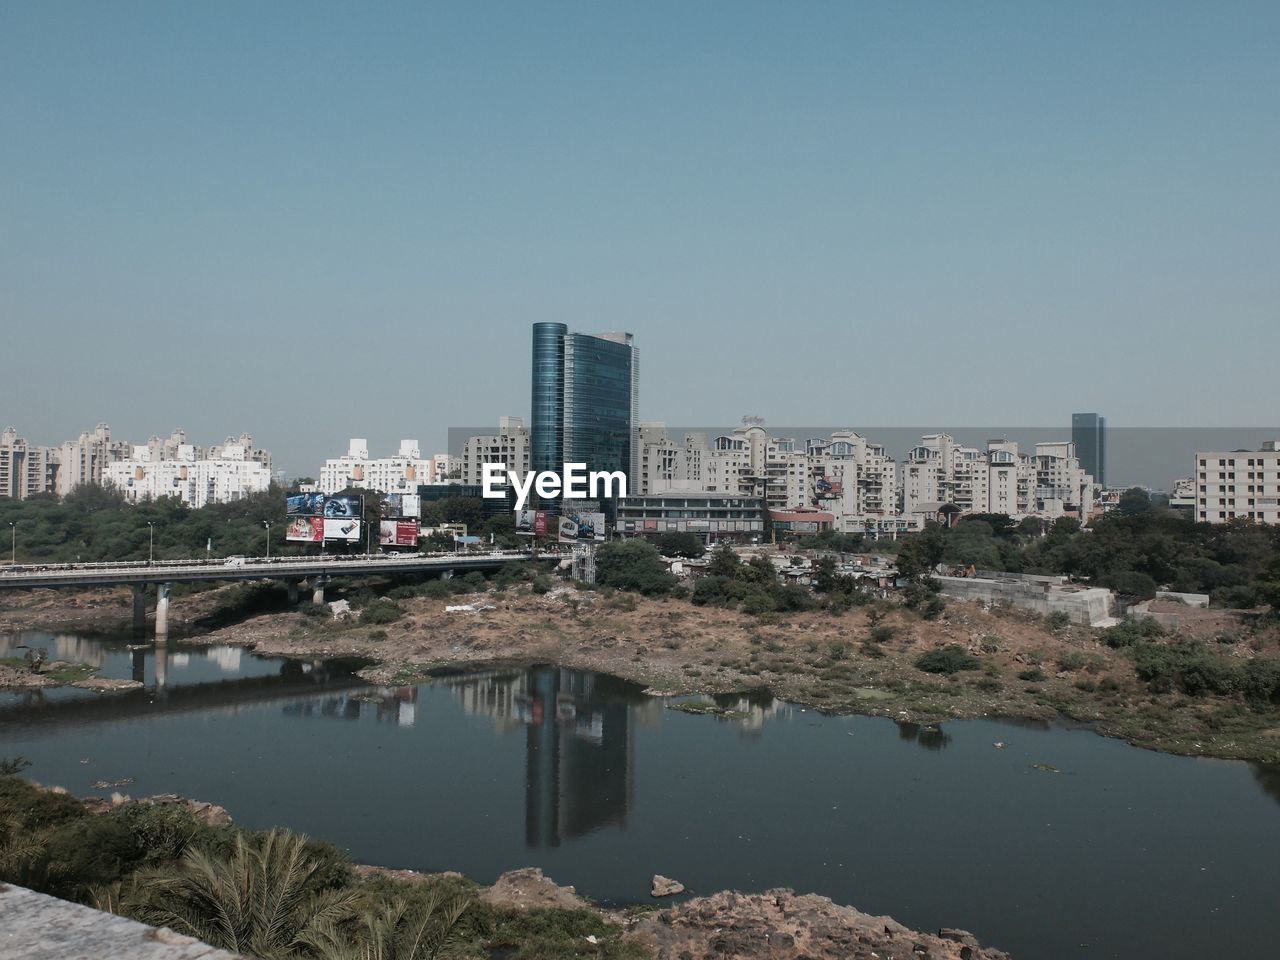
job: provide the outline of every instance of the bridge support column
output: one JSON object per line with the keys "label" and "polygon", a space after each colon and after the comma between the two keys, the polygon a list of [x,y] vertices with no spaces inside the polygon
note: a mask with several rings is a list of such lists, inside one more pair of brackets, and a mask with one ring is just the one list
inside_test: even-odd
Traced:
{"label": "bridge support column", "polygon": [[325,603],[325,588],[329,580],[325,577],[316,577],[312,582],[313,593],[312,602],[317,605]]}
{"label": "bridge support column", "polygon": [[156,642],[163,642],[167,639],[170,583],[159,583],[157,587],[156,632]]}
{"label": "bridge support column", "polygon": [[287,581],[287,600],[290,605],[294,605],[298,603],[299,597],[298,582],[293,580]]}
{"label": "bridge support column", "polygon": [[133,588],[133,628],[135,633],[140,634],[144,633],[146,628],[146,585],[137,583]]}

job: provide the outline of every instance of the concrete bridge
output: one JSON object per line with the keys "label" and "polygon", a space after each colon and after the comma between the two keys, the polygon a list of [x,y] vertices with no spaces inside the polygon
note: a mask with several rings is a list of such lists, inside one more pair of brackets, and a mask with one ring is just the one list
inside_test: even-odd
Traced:
{"label": "concrete bridge", "polygon": [[529,551],[491,551],[390,556],[384,555],[342,555],[302,557],[235,557],[222,559],[60,564],[16,564],[0,568],[0,589],[83,588],[129,585],[133,588],[134,629],[145,630],[147,587],[156,585],[156,637],[166,637],[171,584],[207,581],[282,581],[288,585],[290,601],[296,601],[298,586],[304,580],[310,584],[314,602],[323,604],[325,586],[335,577],[413,574],[445,574],[496,570],[508,564],[528,560],[560,560],[560,554]]}

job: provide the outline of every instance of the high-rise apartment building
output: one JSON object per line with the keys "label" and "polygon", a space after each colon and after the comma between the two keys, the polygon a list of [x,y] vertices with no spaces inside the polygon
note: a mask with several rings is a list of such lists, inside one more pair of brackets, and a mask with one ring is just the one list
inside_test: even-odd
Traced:
{"label": "high-rise apartment building", "polygon": [[1220,523],[1243,518],[1269,524],[1280,523],[1280,441],[1267,441],[1258,451],[1200,452],[1196,454],[1194,517],[1198,522]]}
{"label": "high-rise apartment building", "polygon": [[470,485],[481,485],[484,480],[484,464],[489,463],[500,464],[504,471],[513,471],[522,476],[530,470],[530,434],[521,417],[500,417],[497,434],[489,435],[480,435],[469,437],[463,448],[460,478],[462,483]]}
{"label": "high-rise apartment building", "polygon": [[1094,483],[1100,488],[1106,487],[1106,428],[1105,417],[1096,413],[1072,413],[1072,441],[1082,469],[1093,478]]}
{"label": "high-rise apartment building", "polygon": [[16,428],[8,426],[0,434],[0,496],[21,500],[34,495],[56,492],[58,460],[56,448],[33,446],[24,438],[18,436]]}
{"label": "high-rise apartment building", "polygon": [[630,333],[583,334],[570,332],[564,323],[539,323],[533,325],[530,469],[560,471],[564,462],[585,463],[588,470],[621,470],[629,476],[639,465],[638,402],[638,353]]}

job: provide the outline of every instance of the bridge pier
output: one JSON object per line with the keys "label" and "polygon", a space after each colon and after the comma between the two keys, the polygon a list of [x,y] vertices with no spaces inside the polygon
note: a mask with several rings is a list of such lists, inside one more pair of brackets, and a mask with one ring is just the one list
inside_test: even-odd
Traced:
{"label": "bridge pier", "polygon": [[290,605],[296,605],[299,600],[299,596],[298,581],[290,580],[287,583],[287,600]]}
{"label": "bridge pier", "polygon": [[330,579],[326,577],[321,576],[313,579],[312,583],[313,591],[312,603],[319,605],[325,603],[325,588]]}
{"label": "bridge pier", "polygon": [[146,584],[134,584],[133,589],[133,629],[136,634],[144,634],[146,629]]}
{"label": "bridge pier", "polygon": [[157,642],[162,642],[167,639],[170,583],[159,583],[157,587],[156,632]]}

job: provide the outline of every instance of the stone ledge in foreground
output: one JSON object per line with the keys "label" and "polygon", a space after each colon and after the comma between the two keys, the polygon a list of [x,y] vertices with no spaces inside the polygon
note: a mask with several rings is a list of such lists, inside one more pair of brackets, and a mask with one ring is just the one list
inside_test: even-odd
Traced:
{"label": "stone ledge in foreground", "polygon": [[101,958],[127,958],[131,960],[240,960],[236,956],[165,928],[154,928],[128,919],[12,885],[0,884],[0,956],[10,960],[97,960]]}

